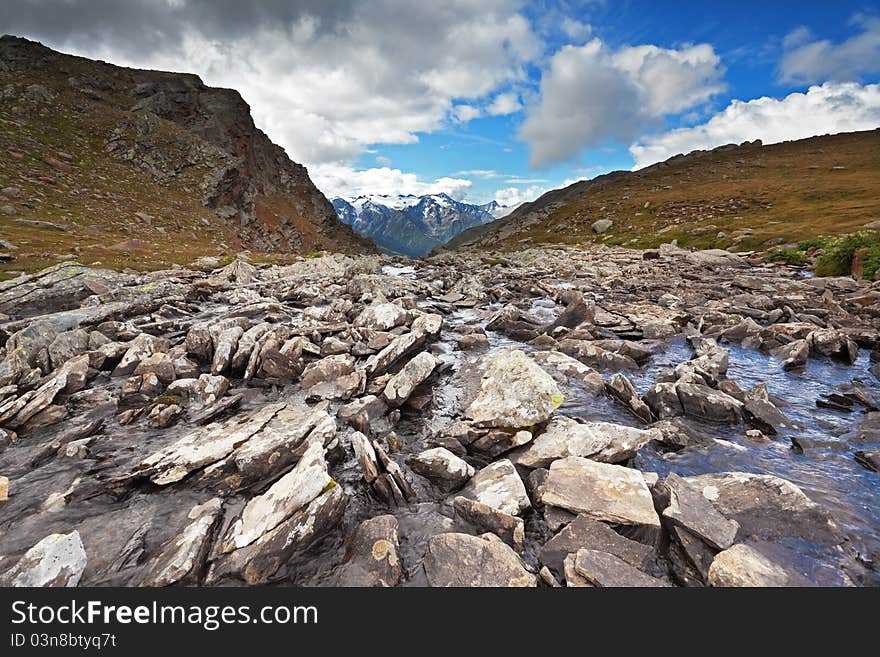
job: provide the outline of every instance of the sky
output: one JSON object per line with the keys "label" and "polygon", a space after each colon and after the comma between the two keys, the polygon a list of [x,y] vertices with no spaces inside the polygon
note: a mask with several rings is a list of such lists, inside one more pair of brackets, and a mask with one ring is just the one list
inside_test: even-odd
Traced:
{"label": "sky", "polygon": [[876,1],[825,2],[778,0],[697,3],[690,0],[456,0],[425,2],[398,0],[21,0],[0,3],[0,31],[36,39],[55,49],[128,66],[197,73],[208,85],[236,88],[250,105],[256,123],[296,161],[306,165],[314,182],[328,196],[446,193],[466,202],[513,205],[536,198],[545,191],[614,170],[639,168],[688,151],[759,138],[766,143],[880,127],[880,6]]}

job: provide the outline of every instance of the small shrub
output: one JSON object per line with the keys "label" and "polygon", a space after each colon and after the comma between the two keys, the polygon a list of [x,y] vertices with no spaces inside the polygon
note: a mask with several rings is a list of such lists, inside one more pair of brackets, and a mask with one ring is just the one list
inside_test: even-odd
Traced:
{"label": "small shrub", "polygon": [[789,265],[798,266],[807,264],[809,260],[805,253],[797,248],[787,247],[775,250],[768,254],[768,260],[776,262],[783,262]]}
{"label": "small shrub", "polygon": [[836,239],[826,244],[816,262],[816,276],[842,276],[851,274],[853,256],[858,249],[865,249],[864,276],[872,281],[880,266],[880,235],[874,232],[859,232]]}

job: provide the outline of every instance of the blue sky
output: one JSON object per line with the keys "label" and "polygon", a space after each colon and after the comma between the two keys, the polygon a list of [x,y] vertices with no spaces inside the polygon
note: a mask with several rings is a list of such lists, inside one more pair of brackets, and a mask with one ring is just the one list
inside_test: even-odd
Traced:
{"label": "blue sky", "polygon": [[[529,77],[525,84],[512,86],[535,91],[548,58],[565,45],[585,43],[583,39],[573,39],[561,29],[560,17],[581,21],[591,26],[586,40],[599,38],[613,50],[630,45],[650,44],[672,49],[695,43],[709,43],[721,60],[724,89],[690,111],[668,114],[644,132],[650,134],[701,123],[735,99],[748,100],[765,96],[781,98],[793,92],[805,92],[811,84],[802,80],[781,80],[780,72],[786,36],[805,27],[816,39],[841,44],[863,32],[865,18],[878,15],[875,3],[782,2],[700,3],[680,1],[658,3],[632,0],[613,2],[544,2],[527,5],[523,10],[547,42],[544,56],[529,67]],[[612,139],[600,146],[586,147],[570,160],[536,167],[529,166],[529,144],[518,138],[517,132],[523,121],[523,112],[502,116],[488,115],[420,136],[419,144],[395,145],[375,145],[358,157],[356,167],[365,169],[389,162],[401,170],[418,172],[422,178],[433,179],[448,176],[470,178],[474,185],[466,192],[472,197],[484,201],[509,181],[518,189],[559,187],[567,181],[634,166],[635,161],[626,144]],[[877,83],[878,73],[866,60],[864,70],[852,78],[860,82]]]}
{"label": "blue sky", "polygon": [[572,181],[612,170],[643,166],[681,152],[758,138],[769,142],[880,126],[880,9],[876,2],[709,2],[614,0],[520,2],[516,0],[450,0],[428,4],[393,0],[285,1],[245,2],[241,0],[69,0],[61,5],[44,0],[0,4],[0,23],[6,31],[37,39],[62,50],[132,66],[191,71],[209,84],[237,88],[251,105],[256,122],[296,160],[307,165],[314,180],[327,195],[446,192],[472,202],[498,201],[515,204]]}

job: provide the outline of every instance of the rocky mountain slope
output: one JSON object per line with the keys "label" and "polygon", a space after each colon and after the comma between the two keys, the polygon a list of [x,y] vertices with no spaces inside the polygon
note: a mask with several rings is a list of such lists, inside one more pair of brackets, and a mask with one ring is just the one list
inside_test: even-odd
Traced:
{"label": "rocky mountain slope", "polygon": [[467,230],[450,242],[447,247],[516,248],[522,244],[549,243],[574,244],[586,242],[649,247],[676,240],[679,245],[706,248],[762,249],[815,237],[820,234],[841,235],[880,220],[880,129],[872,131],[834,135],[764,146],[757,143],[724,146],[710,151],[695,151],[634,172],[618,171],[549,192],[492,224]]}
{"label": "rocky mountain slope", "polygon": [[591,246],[531,249],[505,255],[464,253],[410,261],[374,256],[329,255],[280,266],[236,261],[210,272],[180,268],[143,274],[63,264],[0,285],[0,584],[13,586],[247,584],[382,586],[736,586],[877,585],[880,550],[880,410],[877,357],[880,352],[880,286],[847,278],[805,278],[800,270],[721,252]]}
{"label": "rocky mountain slope", "polygon": [[488,223],[505,214],[510,210],[494,201],[480,205],[468,204],[441,193],[421,196],[362,196],[350,201],[340,198],[333,199],[332,203],[341,221],[351,226],[357,233],[368,237],[387,252],[415,257],[425,255],[438,246],[442,245],[466,229]]}
{"label": "rocky mountain slope", "polygon": [[30,269],[72,255],[116,267],[127,264],[151,266],[190,261],[193,255],[233,253],[243,248],[264,252],[307,253],[325,248],[365,253],[374,247],[338,221],[331,205],[312,183],[306,171],[254,125],[248,105],[235,90],[209,88],[195,75],[130,69],[62,54],[20,37],[0,37],[0,197],[2,238],[16,247],[14,268]]}

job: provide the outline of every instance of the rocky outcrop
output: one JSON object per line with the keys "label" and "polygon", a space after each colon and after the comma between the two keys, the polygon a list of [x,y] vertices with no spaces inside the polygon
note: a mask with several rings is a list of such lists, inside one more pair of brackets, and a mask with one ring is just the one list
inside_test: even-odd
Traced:
{"label": "rocky outcrop", "polygon": [[[338,220],[332,205],[315,187],[303,166],[292,161],[287,153],[254,124],[249,106],[236,90],[208,87],[195,75],[124,68],[55,52],[38,43],[5,35],[0,40],[0,58],[4,63],[4,82],[36,81],[51,88],[57,87],[72,100],[92,105],[97,112],[113,111],[118,118],[115,126],[105,135],[107,155],[139,169],[162,186],[180,186],[235,229],[243,244],[255,250],[303,253],[323,249],[361,253],[375,252],[375,247]],[[85,118],[73,114],[72,129],[87,133]],[[198,172],[197,189],[187,187],[192,172]]]}

